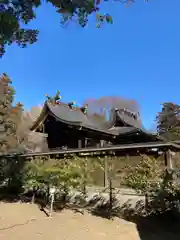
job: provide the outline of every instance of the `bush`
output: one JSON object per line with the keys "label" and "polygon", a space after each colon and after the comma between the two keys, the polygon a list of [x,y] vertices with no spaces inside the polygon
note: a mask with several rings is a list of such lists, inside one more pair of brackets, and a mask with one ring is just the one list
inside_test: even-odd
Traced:
{"label": "bush", "polygon": [[125,167],[129,169],[129,172],[127,176],[125,178],[123,183],[127,186],[131,188],[136,190],[139,193],[145,193],[150,190],[155,188],[159,188],[160,185],[162,181],[163,171],[163,170],[158,161],[154,158],[150,158],[147,156],[142,154],[140,163],[134,168],[134,167],[127,166]]}
{"label": "bush", "polygon": [[165,169],[160,168],[158,161],[156,159],[147,157],[148,156],[142,156],[142,160],[140,162],[136,167],[137,168],[131,170],[125,180],[125,184],[139,192],[143,193],[146,197],[146,203],[145,208],[143,214],[148,215],[156,215],[163,214],[166,212],[172,213],[176,215],[180,212],[180,184],[172,179],[176,176],[176,171],[168,171]]}
{"label": "bush", "polygon": [[56,187],[57,191],[56,197],[61,198],[67,199],[68,195],[75,189],[81,192],[86,196],[86,188],[87,184],[91,182],[91,174],[93,170],[97,167],[97,162],[88,161],[87,158],[79,158],[76,156],[67,156],[63,159],[37,158],[26,163],[23,172],[23,186],[24,192],[31,192],[33,196],[33,202],[35,197],[39,191],[43,192],[47,196],[49,192],[49,188],[53,186]]}

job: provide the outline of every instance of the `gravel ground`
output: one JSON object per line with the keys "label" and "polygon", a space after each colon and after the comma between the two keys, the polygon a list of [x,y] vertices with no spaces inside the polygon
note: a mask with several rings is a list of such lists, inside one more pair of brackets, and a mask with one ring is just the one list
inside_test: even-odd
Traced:
{"label": "gravel ground", "polygon": [[116,221],[118,220],[111,221],[104,219],[96,217],[86,213],[83,215],[67,210],[60,213],[54,213],[52,218],[46,217],[43,212],[39,211],[36,205],[29,204],[11,203],[0,203],[0,239],[19,240],[42,240],[40,239],[47,240],[81,240],[88,239],[86,240],[97,239],[123,239],[131,240],[134,239],[139,239],[137,230],[134,224],[122,220]]}
{"label": "gravel ground", "polygon": [[94,216],[87,213],[83,215],[69,210],[65,210],[59,213],[53,213],[52,217],[46,217],[44,213],[35,205],[31,204],[17,203],[0,203],[0,240],[48,240],[96,240],[160,240],[180,240],[180,235],[174,233],[167,227],[162,231],[155,231],[149,226],[140,225],[128,222],[124,220],[120,219],[109,220]]}

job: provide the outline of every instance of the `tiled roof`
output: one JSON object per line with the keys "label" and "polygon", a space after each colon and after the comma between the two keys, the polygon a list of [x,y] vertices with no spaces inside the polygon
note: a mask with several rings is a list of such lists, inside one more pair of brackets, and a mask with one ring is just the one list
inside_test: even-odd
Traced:
{"label": "tiled roof", "polygon": [[[82,113],[84,112],[79,108],[71,108],[66,104],[62,103],[54,105],[48,102],[45,102],[44,107],[42,110],[42,112],[32,128],[32,130],[41,122],[44,115],[47,111],[52,115],[59,121],[72,125],[79,126],[96,131],[100,131],[99,132],[117,136],[129,133],[138,131],[142,131],[146,133],[146,134],[150,134],[143,129],[140,119],[136,119],[132,116],[127,115],[118,109],[112,109],[110,115],[110,117],[108,121],[103,121],[100,119],[95,119],[87,114]],[[119,126],[113,126],[119,121],[120,121],[125,125],[121,127]]]}
{"label": "tiled roof", "polygon": [[[55,117],[60,121],[70,124],[71,124],[99,131],[114,135],[117,135],[124,134],[136,131],[142,128],[141,122],[131,118],[131,117],[120,113],[117,109],[112,109],[110,114],[110,118],[108,121],[96,120],[89,116],[83,113],[80,108],[69,108],[69,106],[65,104],[58,104],[54,105],[47,103],[46,103],[48,108],[53,115]],[[114,127],[114,125],[118,119],[122,121],[125,125],[126,126],[120,127]]]}

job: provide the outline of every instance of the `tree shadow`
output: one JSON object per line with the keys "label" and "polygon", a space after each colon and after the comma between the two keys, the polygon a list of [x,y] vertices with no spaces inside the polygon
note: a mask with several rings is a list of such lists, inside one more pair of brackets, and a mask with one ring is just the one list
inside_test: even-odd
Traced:
{"label": "tree shadow", "polygon": [[114,197],[113,197],[111,202],[102,196],[96,195],[91,199],[90,199],[86,206],[86,207],[91,214],[97,216],[108,219],[119,216],[121,209],[121,208],[118,203],[119,203],[117,199]]}
{"label": "tree shadow", "polygon": [[172,240],[176,240],[180,239],[180,229],[179,227],[180,223],[180,219],[178,215],[174,214],[174,210],[169,210],[163,213],[159,214],[147,214],[144,203],[143,201],[138,201],[134,207],[131,202],[132,201],[128,201],[121,206],[119,206],[119,202],[114,196],[113,203],[108,203],[110,202],[100,196],[94,196],[87,204],[88,210],[91,214],[108,219],[113,219],[114,217],[119,218],[135,223],[139,236],[141,240],[167,240],[171,239]]}
{"label": "tree shadow", "polygon": [[162,240],[160,239],[166,240],[170,240],[168,239],[175,240],[180,239],[180,231],[179,226],[180,222],[178,220],[176,223],[174,216],[171,217],[171,213],[167,213],[160,216],[139,217],[139,219],[136,219],[136,226],[141,240],[149,240],[153,239]]}

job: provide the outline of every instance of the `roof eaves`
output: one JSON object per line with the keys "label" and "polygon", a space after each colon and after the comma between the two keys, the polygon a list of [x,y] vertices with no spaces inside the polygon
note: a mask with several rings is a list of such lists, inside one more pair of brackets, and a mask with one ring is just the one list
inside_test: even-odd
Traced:
{"label": "roof eaves", "polygon": [[43,121],[46,119],[47,115],[47,111],[48,111],[47,107],[46,102],[45,103],[42,110],[41,111],[40,115],[39,116],[33,124],[30,129],[32,131],[36,131],[36,130],[42,122]]}

